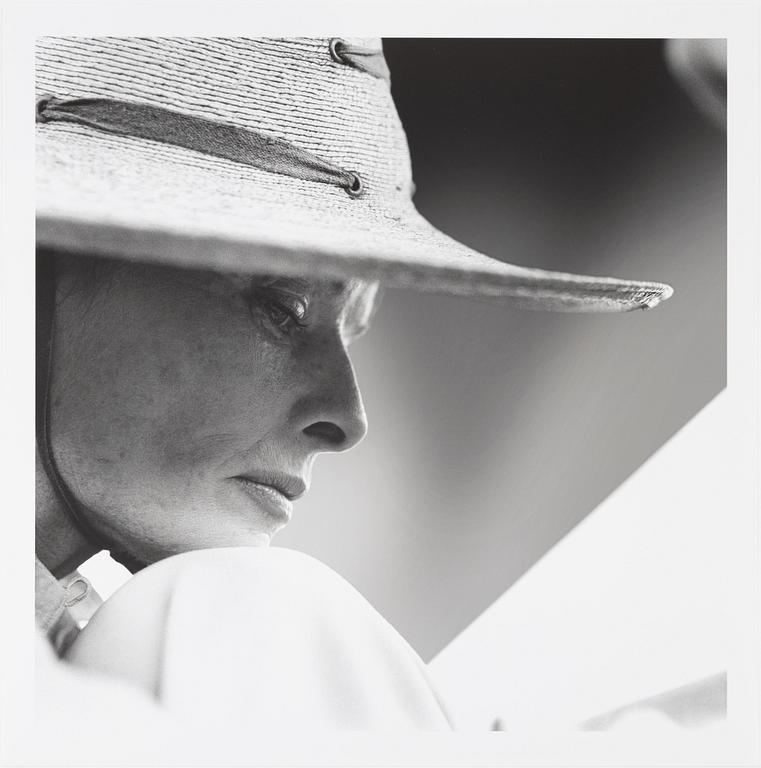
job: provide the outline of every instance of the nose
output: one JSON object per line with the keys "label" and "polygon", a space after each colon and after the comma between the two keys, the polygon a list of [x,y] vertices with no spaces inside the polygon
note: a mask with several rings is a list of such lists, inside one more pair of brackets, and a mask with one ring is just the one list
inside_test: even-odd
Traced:
{"label": "nose", "polygon": [[302,434],[311,444],[311,448],[316,452],[338,452],[347,450],[360,442],[367,432],[367,420],[354,369],[347,350],[341,341],[333,345],[321,347],[308,367],[308,393],[294,404],[294,415]]}

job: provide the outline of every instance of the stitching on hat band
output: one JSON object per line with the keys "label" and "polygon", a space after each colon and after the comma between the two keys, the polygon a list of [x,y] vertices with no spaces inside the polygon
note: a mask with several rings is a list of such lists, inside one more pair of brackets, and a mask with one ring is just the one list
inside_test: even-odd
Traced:
{"label": "stitching on hat band", "polygon": [[358,197],[357,188],[365,188],[357,172],[345,170],[286,141],[247,129],[151,105],[100,98],[63,99],[48,95],[40,98],[36,104],[36,122],[60,121],[76,123],[114,134],[146,139],[177,146],[241,163],[262,170],[308,181],[329,184],[343,188],[353,197]]}
{"label": "stitching on hat band", "polygon": [[339,38],[330,39],[329,47],[332,58],[339,63],[348,64],[377,78],[390,83],[390,74],[382,49],[372,49],[353,45]]}

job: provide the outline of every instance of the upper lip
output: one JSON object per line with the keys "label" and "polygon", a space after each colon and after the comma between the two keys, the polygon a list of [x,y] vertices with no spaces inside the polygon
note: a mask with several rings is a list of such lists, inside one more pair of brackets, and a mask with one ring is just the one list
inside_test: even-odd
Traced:
{"label": "upper lip", "polygon": [[265,471],[239,475],[236,478],[244,479],[262,485],[268,486],[274,488],[291,501],[298,499],[306,493],[307,487],[305,481],[298,477],[279,472]]}

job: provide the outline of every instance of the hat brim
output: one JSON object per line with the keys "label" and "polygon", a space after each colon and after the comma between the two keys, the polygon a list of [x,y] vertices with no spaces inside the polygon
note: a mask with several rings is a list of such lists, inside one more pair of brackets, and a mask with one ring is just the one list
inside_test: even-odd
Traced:
{"label": "hat brim", "polygon": [[371,186],[364,197],[352,199],[341,189],[267,172],[171,146],[133,138],[105,135],[79,125],[47,125],[37,138],[37,243],[41,246],[167,265],[244,273],[260,272],[374,280],[387,285],[463,295],[502,298],[527,308],[564,311],[619,312],[652,307],[671,296],[672,288],[662,283],[577,275],[522,267],[490,258],[454,240],[431,226],[410,203],[401,212],[378,209]]}

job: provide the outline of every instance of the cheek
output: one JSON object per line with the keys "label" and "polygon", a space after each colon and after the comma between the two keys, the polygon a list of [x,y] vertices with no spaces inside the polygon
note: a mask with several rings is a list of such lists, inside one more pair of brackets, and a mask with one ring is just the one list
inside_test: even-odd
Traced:
{"label": "cheek", "polygon": [[180,338],[177,328],[170,328],[152,342],[154,366],[130,365],[125,377],[123,416],[128,425],[130,469],[179,495],[183,487],[215,479],[218,468],[232,457],[260,442],[279,440],[287,419],[294,359],[289,348],[274,343],[246,322],[232,323],[226,319],[222,322],[186,323],[184,327],[186,334]]}
{"label": "cheek", "polygon": [[82,333],[62,335],[59,355],[63,368],[54,390],[55,428],[59,442],[86,464],[85,471],[122,475],[142,466],[143,475],[159,468],[177,444],[199,429],[211,430],[214,422],[222,422],[222,429],[229,428],[225,407],[230,405],[230,393],[252,369],[249,333],[218,313],[194,313],[184,306],[167,300],[148,303],[145,295],[142,303],[125,301],[105,307]]}
{"label": "cheek", "polygon": [[283,352],[260,338],[248,328],[240,332],[215,339],[208,335],[196,345],[191,359],[183,358],[175,361],[168,375],[176,382],[167,397],[162,397],[167,406],[148,428],[156,442],[156,462],[163,472],[180,475],[208,469],[212,471],[231,456],[268,437],[282,425],[285,409],[289,363]]}
{"label": "cheek", "polygon": [[95,508],[114,510],[152,508],[158,503],[164,511],[184,505],[191,497],[200,500],[211,494],[224,462],[255,445],[282,440],[300,368],[294,348],[274,341],[255,327],[244,313],[237,315],[223,307],[198,307],[198,300],[181,304],[168,295],[147,304],[145,290],[133,304],[109,305],[95,325],[97,332],[75,337],[61,353],[67,362],[66,385],[58,394],[57,443],[66,455],[68,475],[77,494]]}

